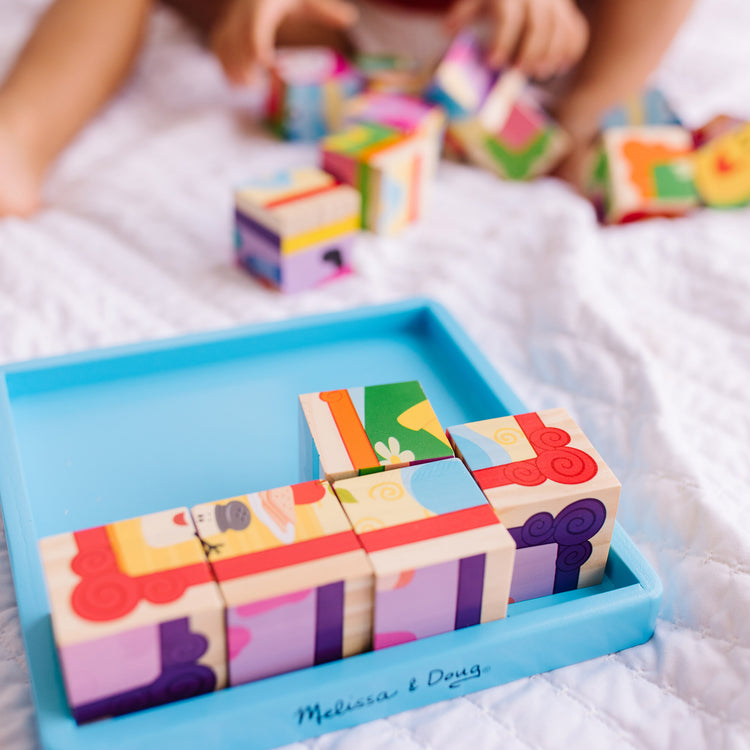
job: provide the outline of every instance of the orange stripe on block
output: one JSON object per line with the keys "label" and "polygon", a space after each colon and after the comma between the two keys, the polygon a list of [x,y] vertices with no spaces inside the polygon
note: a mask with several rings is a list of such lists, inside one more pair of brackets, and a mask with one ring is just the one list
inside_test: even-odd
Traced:
{"label": "orange stripe on block", "polygon": [[294,565],[361,549],[361,545],[352,531],[345,531],[336,534],[320,537],[286,546],[282,546],[225,560],[218,560],[211,562],[217,581],[226,581],[267,571],[278,568]]}
{"label": "orange stripe on block", "polygon": [[271,209],[320,194],[333,191],[339,187],[339,184],[334,181],[332,184],[321,186],[282,197],[264,204],[264,209]]}
{"label": "orange stripe on block", "polygon": [[319,394],[320,399],[328,404],[328,405],[352,464],[353,468],[358,469],[378,467],[380,463],[378,458],[374,451],[349,394],[347,390],[337,390],[335,391],[323,392]]}
{"label": "orange stripe on block", "polygon": [[457,511],[391,527],[360,533],[360,540],[366,552],[371,553],[399,546],[432,539],[499,523],[497,516],[488,504]]}

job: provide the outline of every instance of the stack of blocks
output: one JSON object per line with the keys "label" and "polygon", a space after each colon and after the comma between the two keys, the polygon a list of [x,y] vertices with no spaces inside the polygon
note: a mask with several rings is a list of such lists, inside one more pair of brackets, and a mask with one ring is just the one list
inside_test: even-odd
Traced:
{"label": "stack of blocks", "polygon": [[394,235],[419,218],[422,209],[424,186],[425,160],[424,138],[419,134],[407,134],[393,128],[371,123],[359,123],[340,133],[329,136],[321,142],[323,168],[343,183],[353,186],[362,194],[360,226],[379,234]]}
{"label": "stack of blocks", "polygon": [[452,443],[516,543],[517,551],[510,596],[514,602],[600,583],[604,572],[620,493],[620,484],[579,428],[563,408],[536,413],[503,417],[455,426],[447,430]]}
{"label": "stack of blocks", "polygon": [[353,655],[371,648],[371,619],[373,573],[369,562],[327,481],[313,481],[195,506],[191,512],[226,606],[229,686],[239,684]]}
{"label": "stack of blocks", "polygon": [[447,436],[418,381],[395,383],[300,395],[302,483],[153,514],[41,540],[40,549],[50,600],[54,635],[71,711],[78,722],[113,716],[323,663],[506,617],[508,603],[596,584],[602,580],[621,486],[571,418],[561,409],[452,426]]}
{"label": "stack of blocks", "polygon": [[285,292],[301,291],[350,272],[354,238],[359,225],[360,198],[357,191],[346,185],[341,185],[330,175],[315,167],[292,170],[246,183],[235,191],[235,243],[238,262],[264,283]]}
{"label": "stack of blocks", "polygon": [[448,139],[452,150],[469,161],[490,171],[505,179],[524,180],[531,179],[552,169],[568,150],[568,138],[532,98],[525,79],[519,72],[513,70],[497,73],[490,72],[483,63],[481,47],[474,36],[467,33],[458,36],[436,71],[426,96],[445,107],[451,119],[448,129]]}
{"label": "stack of blocks", "polygon": [[289,140],[316,141],[340,127],[342,108],[346,99],[361,91],[363,83],[361,75],[339,54],[331,49],[311,47],[282,49],[276,52],[275,65],[271,72],[270,90],[267,105],[267,116],[272,128],[280,135]]}
{"label": "stack of blocks", "polygon": [[179,508],[72,533],[66,533],[40,540],[40,553],[47,583],[54,636],[68,699],[74,718],[79,722],[117,715],[224,688],[226,681],[224,606],[187,508]]}

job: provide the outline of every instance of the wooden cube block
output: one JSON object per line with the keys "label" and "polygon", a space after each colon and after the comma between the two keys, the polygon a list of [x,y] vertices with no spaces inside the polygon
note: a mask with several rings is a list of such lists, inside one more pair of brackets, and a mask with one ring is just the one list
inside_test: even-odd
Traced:
{"label": "wooden cube block", "polygon": [[458,456],[462,458],[518,546],[510,595],[513,602],[600,583],[604,572],[620,493],[620,484],[580,429],[563,408],[534,413],[490,419],[449,428],[448,433]]}
{"label": "wooden cube block", "polygon": [[325,478],[330,482],[341,479],[453,456],[453,451],[432,407],[417,380],[400,383],[377,385],[300,395],[301,466],[303,479]]}
{"label": "wooden cube block", "polygon": [[356,67],[365,80],[365,88],[372,92],[395,94],[410,96],[421,96],[429,80],[429,71],[422,69],[414,61],[394,55],[381,55],[363,54],[356,57]]}
{"label": "wooden cube block", "polygon": [[702,203],[715,208],[734,208],[750,203],[750,122],[732,128],[708,141],[696,151],[693,159],[695,184]]}
{"label": "wooden cube block", "polygon": [[315,167],[307,167],[279,173],[268,177],[249,181],[235,191],[235,243],[238,263],[265,284],[286,292],[298,292],[345,275],[351,271],[353,247],[359,224],[360,195],[352,187],[340,184],[330,175]]}
{"label": "wooden cube block", "polygon": [[692,136],[689,131],[677,126],[649,126],[645,127],[614,128],[603,132],[600,168],[604,185],[605,219],[608,223],[625,223],[654,216],[671,217],[683,215],[697,205],[698,200],[693,179],[693,171],[690,156],[693,149]]}
{"label": "wooden cube block", "polygon": [[550,172],[569,149],[569,138],[531,97],[526,90],[523,78],[515,71],[510,71],[499,78],[487,100],[477,116],[452,121],[449,126],[451,144],[457,144],[465,159],[494,173],[503,179],[528,180]]}
{"label": "wooden cube block", "polygon": [[71,533],[41,539],[39,546],[49,596],[53,632],[71,710],[78,723],[129,712],[220,689],[226,685],[226,649],[223,602],[204,555],[188,510],[180,508]]}
{"label": "wooden cube block", "polygon": [[462,463],[455,458],[337,481],[334,488],[373,566],[376,578],[375,589],[373,646],[378,649],[501,618],[506,614],[515,547],[512,539],[491,508]]}
{"label": "wooden cube block", "polygon": [[371,647],[373,574],[370,564],[327,481],[312,481],[200,505],[191,510],[227,607],[228,670],[231,686],[357,654]]}
{"label": "wooden cube block", "polygon": [[340,181],[356,188],[361,193],[361,226],[379,234],[396,234],[419,217],[423,203],[422,196],[425,146],[422,137],[416,134],[408,135],[391,128],[369,123],[362,123],[322,140],[322,167]]}
{"label": "wooden cube block", "polygon": [[422,202],[417,213],[423,216],[425,200],[431,184],[435,178],[442,148],[446,119],[442,109],[416,98],[399,94],[375,92],[366,92],[347,101],[344,110],[344,123],[348,128],[362,123],[370,123],[390,128],[419,139],[420,163],[418,170],[419,187],[418,196]]}
{"label": "wooden cube block", "polygon": [[347,98],[362,90],[363,80],[359,73],[339,54],[331,49],[320,47],[279,49],[276,53],[274,66],[271,72],[267,112],[269,122],[274,130],[283,137],[290,140],[315,141],[340,128],[342,106]]}
{"label": "wooden cube block", "polygon": [[600,124],[600,131],[615,127],[621,127],[655,125],[682,125],[681,121],[661,91],[654,88],[650,88],[636,94],[610,110],[604,116]]}
{"label": "wooden cube block", "polygon": [[426,91],[425,96],[428,100],[440,105],[446,110],[450,119],[464,118],[476,114],[484,102],[496,79],[496,74],[485,63],[481,44],[473,32],[463,32],[456,37],[436,69],[431,82]]}

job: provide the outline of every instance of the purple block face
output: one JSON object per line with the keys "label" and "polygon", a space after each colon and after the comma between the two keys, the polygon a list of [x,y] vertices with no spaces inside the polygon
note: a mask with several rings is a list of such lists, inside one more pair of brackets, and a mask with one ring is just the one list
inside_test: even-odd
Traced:
{"label": "purple block face", "polygon": [[[73,713],[77,722],[81,723],[105,717],[120,715],[213,691],[216,687],[216,675],[212,669],[197,661],[207,650],[208,642],[203,635],[191,631],[188,617],[151,627],[141,628],[133,633],[105,639],[104,647],[113,647],[109,658],[104,658],[101,644],[92,644],[93,650],[85,654],[88,644],[61,650],[61,658],[70,693]],[[124,678],[117,686],[117,692],[110,692],[115,684],[107,678],[98,688],[81,688],[80,675],[73,677],[74,670],[123,670]],[[72,659],[80,660],[74,669]],[[128,656],[132,649],[132,658]]]}
{"label": "purple block face", "polygon": [[379,649],[450,631],[455,628],[459,580],[459,559],[402,573],[389,583],[378,581],[375,602],[374,633],[374,649]]}
{"label": "purple block face", "polygon": [[552,543],[517,549],[516,554],[510,591],[510,598],[514,603],[542,596],[551,595],[554,591],[558,547],[557,543]]}
{"label": "purple block face", "polygon": [[286,293],[293,293],[305,290],[348,274],[352,269],[352,258],[355,234],[348,233],[288,254],[280,253],[280,238],[242,213],[236,211],[236,250],[238,263],[266,285],[270,285]]}

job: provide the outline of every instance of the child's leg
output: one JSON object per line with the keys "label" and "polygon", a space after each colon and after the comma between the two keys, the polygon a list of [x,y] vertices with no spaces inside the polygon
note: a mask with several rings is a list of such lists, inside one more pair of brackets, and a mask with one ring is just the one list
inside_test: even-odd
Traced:
{"label": "child's leg", "polygon": [[0,215],[28,215],[37,208],[43,176],[52,161],[118,87],[130,69],[141,42],[152,0],[56,0],[44,14],[0,90]]}

